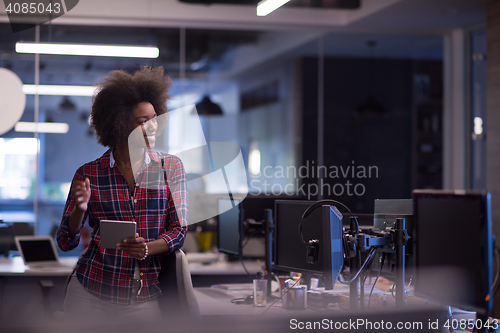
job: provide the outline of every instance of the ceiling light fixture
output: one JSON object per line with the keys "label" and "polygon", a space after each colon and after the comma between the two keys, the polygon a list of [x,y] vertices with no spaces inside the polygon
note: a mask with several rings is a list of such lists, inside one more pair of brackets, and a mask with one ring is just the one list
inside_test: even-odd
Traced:
{"label": "ceiling light fixture", "polygon": [[64,96],[62,101],[59,105],[57,109],[57,112],[70,112],[76,110],[76,105],[66,96]]}
{"label": "ceiling light fixture", "polygon": [[257,16],[265,16],[277,9],[285,4],[291,0],[263,0],[258,3],[257,8]]}
{"label": "ceiling light fixture", "polygon": [[251,141],[250,145],[250,149],[248,161],[248,169],[251,175],[256,176],[260,175],[261,169],[261,154],[256,141]]}
{"label": "ceiling light fixture", "polygon": [[23,122],[18,122],[15,126],[15,132],[35,132],[36,129],[40,133],[63,133],[61,134],[67,133],[69,129],[69,125],[66,123],[45,123]]}
{"label": "ceiling light fixture", "polygon": [[16,53],[54,54],[52,55],[69,55],[92,56],[119,57],[146,58],[158,58],[159,54],[159,49],[156,47],[130,46],[108,45],[75,44],[46,43],[17,42],[15,47]]}
{"label": "ceiling light fixture", "polygon": [[39,95],[43,95],[66,96],[93,96],[95,88],[94,86],[78,86],[56,85],[32,85],[25,84],[23,87],[23,93],[33,95],[37,93]]}
{"label": "ceiling light fixture", "polygon": [[214,116],[223,115],[223,111],[219,105],[211,101],[210,97],[207,95],[203,97],[202,101],[196,104],[196,111],[198,115],[205,116]]}

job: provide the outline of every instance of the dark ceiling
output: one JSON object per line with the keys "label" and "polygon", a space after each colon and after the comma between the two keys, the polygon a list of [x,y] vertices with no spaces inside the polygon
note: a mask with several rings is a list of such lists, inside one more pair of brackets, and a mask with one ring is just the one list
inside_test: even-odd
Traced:
{"label": "dark ceiling", "polygon": [[[145,64],[162,64],[172,77],[178,76],[180,56],[180,30],[176,28],[146,28],[102,26],[69,26],[48,24],[40,26],[40,42],[75,43],[110,44],[121,45],[156,45],[160,51],[159,58],[150,60],[146,59],[66,56],[46,55],[41,55],[41,69],[48,71],[52,69],[57,72],[57,67],[62,71],[68,69],[62,66],[69,66],[73,72],[81,70],[86,72],[95,71],[107,73],[111,70],[119,68],[131,71]],[[210,66],[219,61],[225,53],[239,45],[256,43],[261,32],[255,31],[214,30],[208,29],[186,29],[186,76],[196,77],[209,70]],[[34,56],[26,54],[19,54],[15,52],[15,43],[22,40],[35,41],[35,29],[13,33],[9,24],[0,24],[0,67],[11,68],[17,73],[25,71],[21,68],[27,66],[26,70],[31,76]]]}

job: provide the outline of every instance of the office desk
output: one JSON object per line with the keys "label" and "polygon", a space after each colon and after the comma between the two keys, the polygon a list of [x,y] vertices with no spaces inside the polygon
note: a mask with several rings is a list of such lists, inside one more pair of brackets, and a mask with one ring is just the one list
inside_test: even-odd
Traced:
{"label": "office desk", "polygon": [[[273,281],[273,294],[274,299],[268,300],[265,307],[254,307],[253,303],[249,304],[237,304],[231,303],[231,300],[245,297],[253,294],[252,284],[250,283],[243,285],[226,285],[198,288],[194,289],[200,308],[201,315],[211,316],[224,315],[260,315],[269,307],[265,314],[294,313],[311,313],[338,311],[350,311],[349,292],[349,286],[336,284],[334,290],[328,291],[308,291],[308,299],[310,303],[314,293],[318,298],[318,295],[324,293],[329,295],[330,305],[327,309],[284,309],[282,306],[282,300],[276,300],[281,295],[276,291],[278,287],[278,283]],[[386,291],[375,288],[371,300],[371,310],[390,310],[396,308],[395,300],[390,291]],[[428,302],[420,298],[413,296],[407,296],[406,301],[408,308],[424,308]],[[365,294],[365,310],[368,310],[368,304],[369,292]],[[361,308],[357,310],[364,311]]]}
{"label": "office desk", "polygon": [[[203,316],[217,316],[226,315],[243,316],[254,315],[259,316],[263,314],[267,316],[285,315],[300,313],[307,313],[311,314],[316,312],[310,309],[298,310],[289,310],[283,309],[281,300],[268,300],[266,306],[262,307],[257,307],[252,304],[239,304],[231,303],[231,299],[243,298],[253,293],[253,289],[249,288],[247,290],[235,291],[228,291],[215,288],[195,288],[195,292],[200,308],[200,314]],[[274,292],[275,297],[279,295]],[[270,305],[276,302],[274,305]]]}
{"label": "office desk", "polygon": [[[425,323],[436,318],[439,314],[434,310],[414,311],[401,311],[397,309],[393,312],[378,312],[374,311],[353,314],[346,311],[336,312],[317,312],[309,309],[303,310],[287,310],[282,308],[279,301],[267,311],[269,304],[265,307],[255,307],[251,304],[232,304],[230,299],[247,296],[252,293],[250,289],[236,292],[229,292],[212,288],[195,288],[195,293],[199,303],[202,316],[200,321],[184,322],[177,332],[186,332],[223,333],[236,331],[241,332],[269,332],[290,331],[292,320],[311,321],[321,321],[325,319],[337,322],[360,318],[374,322],[397,320],[408,322],[417,320]],[[55,327],[49,331],[42,328],[54,326],[52,319],[58,319],[57,314],[61,315],[62,303],[67,277],[70,272],[50,272],[26,270],[19,257],[10,261],[0,260],[0,290],[2,309],[0,320],[0,327],[13,323],[19,327],[30,327],[30,332],[35,332],[37,328],[42,332],[89,332],[72,327]],[[229,273],[241,273],[238,262],[225,263],[221,262],[214,266],[209,265],[193,264],[193,272],[197,274],[206,274],[213,273],[217,277],[224,269]],[[51,279],[54,286],[50,291],[48,303],[44,303],[43,290],[40,283]],[[250,264],[248,269],[260,269],[260,263]],[[164,327],[157,329],[153,328],[147,332],[164,332]],[[113,331],[106,328],[100,330],[107,333]],[[123,327],[125,331],[129,331],[130,327]],[[76,258],[66,260],[76,262]],[[97,326],[95,332],[100,332]],[[418,333],[423,330],[413,330]]]}
{"label": "office desk", "polygon": [[[60,262],[68,267],[53,269],[27,269],[20,256],[9,259],[0,259],[0,327],[5,323],[21,323],[28,318],[33,322],[38,322],[42,324],[58,316],[62,316],[66,283],[79,257],[61,257]],[[253,276],[248,276],[239,262],[231,262],[219,261],[208,265],[200,263],[190,263],[189,265],[194,285],[205,286],[221,283],[238,283],[251,281],[256,272],[261,270],[261,263],[253,261],[245,261],[246,267]]]}
{"label": "office desk", "polygon": [[[195,288],[195,292],[200,308],[200,312],[202,316],[232,315],[262,315],[265,311],[265,315],[294,314],[310,314],[331,310],[315,310],[310,308],[302,309],[286,309],[282,307],[282,300],[277,298],[281,297],[278,291],[273,292],[273,299],[268,299],[265,307],[256,307],[252,304],[233,304],[231,300],[245,297],[253,294],[252,284],[246,284],[249,286],[237,285],[238,289],[231,290],[227,290],[227,286],[204,288]],[[336,286],[337,290],[330,292],[330,294],[342,296],[342,306],[335,305],[334,308],[344,311],[349,308],[349,303],[348,299],[349,293],[349,288],[345,286]],[[278,286],[277,282],[273,281],[272,290],[277,290]],[[375,294],[384,294],[386,293],[376,290]],[[395,307],[394,302],[392,302],[391,307]],[[375,308],[374,303],[372,301],[372,308]]]}
{"label": "office desk", "polygon": [[247,274],[239,261],[230,262],[224,261],[220,261],[208,264],[203,264],[198,262],[194,263],[189,263],[189,267],[191,274],[193,285],[195,288],[200,287],[210,287],[211,285],[225,283],[249,283],[255,277],[256,273],[262,271],[263,262],[259,262],[255,260],[245,260],[244,263],[250,275]]}
{"label": "office desk", "polygon": [[11,259],[4,258],[0,259],[0,277],[11,276],[15,276],[19,277],[22,276],[34,276],[38,277],[43,276],[64,276],[68,277],[71,273],[78,260],[78,257],[63,257],[59,258],[60,263],[65,266],[55,269],[29,269],[25,266],[21,257],[14,257]]}
{"label": "office desk", "polygon": [[[446,313],[442,307],[437,308],[427,307],[411,307],[397,308],[393,306],[384,309],[376,308],[353,311],[338,309],[331,309],[318,311],[310,309],[292,310],[282,308],[281,301],[277,301],[275,305],[271,305],[273,301],[267,303],[266,307],[256,307],[251,304],[237,304],[231,303],[231,299],[251,294],[251,290],[239,292],[228,292],[214,288],[195,288],[195,293],[199,304],[202,317],[201,323],[207,327],[217,327],[222,332],[289,332],[295,330],[312,330],[316,331],[325,330],[367,332],[389,331],[420,332],[448,332],[443,326]],[[440,329],[429,329],[429,323],[435,323],[438,319],[440,324]],[[407,326],[397,330],[398,323]],[[312,325],[309,329],[307,325]]]}
{"label": "office desk", "polygon": [[24,264],[21,257],[15,257],[11,259],[0,259],[0,324],[17,323],[21,323],[29,318],[29,322],[43,323],[62,313],[65,289],[68,277],[71,273],[78,259],[77,257],[61,257],[60,262],[66,267],[59,267],[55,269],[28,269]]}

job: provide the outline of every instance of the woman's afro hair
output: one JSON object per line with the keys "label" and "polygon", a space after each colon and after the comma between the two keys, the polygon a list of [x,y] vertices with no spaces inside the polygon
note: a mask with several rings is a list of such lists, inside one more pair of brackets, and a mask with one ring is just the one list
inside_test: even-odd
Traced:
{"label": "woman's afro hair", "polygon": [[145,66],[131,74],[122,70],[116,70],[111,72],[109,77],[104,79],[96,85],[98,91],[94,98],[91,113],[91,127],[95,129],[98,141],[102,146],[113,148],[119,146],[123,141],[127,139],[132,129],[133,119],[133,110],[140,102],[148,102],[152,104],[158,117],[167,112],[166,102],[169,97],[168,92],[172,85],[171,79],[165,75],[163,67],[153,67]]}

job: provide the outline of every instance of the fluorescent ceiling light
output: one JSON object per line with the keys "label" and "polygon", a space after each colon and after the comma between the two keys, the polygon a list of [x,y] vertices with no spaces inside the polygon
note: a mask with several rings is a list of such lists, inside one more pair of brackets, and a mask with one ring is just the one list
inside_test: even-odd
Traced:
{"label": "fluorescent ceiling light", "polygon": [[249,170],[250,174],[256,176],[260,174],[261,162],[261,155],[259,150],[257,149],[252,149],[249,155]]}
{"label": "fluorescent ceiling light", "polygon": [[257,16],[265,16],[277,9],[285,4],[291,0],[263,0],[258,3],[257,8]]}
{"label": "fluorescent ceiling light", "polygon": [[90,86],[77,86],[55,85],[37,85],[39,86],[24,84],[23,87],[23,91],[25,94],[29,94],[33,95],[38,92],[38,95],[44,95],[67,96],[92,96],[96,87]]}
{"label": "fluorescent ceiling light", "polygon": [[45,123],[23,122],[18,122],[15,126],[15,131],[20,132],[35,132],[36,128],[38,133],[67,133],[69,129],[69,125],[66,123]]}
{"label": "fluorescent ceiling light", "polygon": [[474,120],[474,134],[479,135],[483,134],[483,121],[481,117],[475,117]]}
{"label": "fluorescent ceiling light", "polygon": [[159,54],[159,49],[156,47],[128,46],[109,45],[71,44],[45,43],[39,43],[17,42],[15,48],[17,53],[30,53],[45,54],[68,55],[93,56],[122,57],[147,58],[158,58]]}

